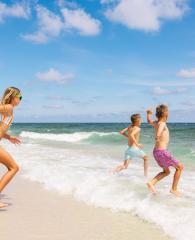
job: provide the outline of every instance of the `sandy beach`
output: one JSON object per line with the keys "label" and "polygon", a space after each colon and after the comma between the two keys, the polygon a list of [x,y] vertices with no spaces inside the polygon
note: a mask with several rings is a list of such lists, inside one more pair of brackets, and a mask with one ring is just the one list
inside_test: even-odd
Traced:
{"label": "sandy beach", "polygon": [[129,239],[144,240],[150,239],[167,240],[168,238],[158,229],[152,225],[144,222],[137,218],[125,213],[116,213],[106,209],[92,207],[80,202],[78,202],[70,196],[63,196],[56,193],[45,190],[40,184],[30,181],[19,175],[18,175],[6,190],[2,196],[2,201],[9,203],[10,206],[6,209],[0,211],[0,224],[1,240],[9,240],[13,239],[28,240],[42,239],[51,240],[60,240],[64,239],[79,240],[77,239],[86,240],[125,240]]}
{"label": "sandy beach", "polygon": [[[5,203],[6,208],[0,208],[0,240],[195,240],[195,78],[195,51],[193,30],[195,25],[195,0],[65,0],[0,0],[0,182],[0,202]],[[10,171],[1,181],[6,166]],[[9,182],[17,171],[15,178]]]}

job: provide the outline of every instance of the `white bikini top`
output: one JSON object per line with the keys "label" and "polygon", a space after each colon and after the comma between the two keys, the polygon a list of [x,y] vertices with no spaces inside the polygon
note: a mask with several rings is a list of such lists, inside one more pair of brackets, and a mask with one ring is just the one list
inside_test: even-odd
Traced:
{"label": "white bikini top", "polygon": [[4,113],[2,113],[1,119],[1,123],[3,123],[7,125],[8,126],[10,126],[12,124],[13,118],[13,113],[11,116],[7,116],[5,112],[6,112],[5,109],[5,104],[4,106]]}
{"label": "white bikini top", "polygon": [[1,122],[7,125],[8,126],[10,126],[12,123],[13,119],[13,115],[10,116],[2,115]]}

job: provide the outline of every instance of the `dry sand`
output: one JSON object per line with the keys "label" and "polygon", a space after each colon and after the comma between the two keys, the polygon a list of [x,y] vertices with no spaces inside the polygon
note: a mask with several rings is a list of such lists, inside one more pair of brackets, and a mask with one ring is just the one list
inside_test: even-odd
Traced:
{"label": "dry sand", "polygon": [[3,210],[0,210],[0,240],[67,240],[149,240],[168,240],[169,238],[163,235],[162,231],[151,224],[141,221],[139,218],[132,216],[128,213],[117,213],[113,212],[108,209],[96,208],[77,201],[70,196],[63,196],[56,193],[45,190],[40,184],[30,181],[20,176],[16,176],[13,181],[4,192],[1,198],[2,201],[10,204],[10,206]]}

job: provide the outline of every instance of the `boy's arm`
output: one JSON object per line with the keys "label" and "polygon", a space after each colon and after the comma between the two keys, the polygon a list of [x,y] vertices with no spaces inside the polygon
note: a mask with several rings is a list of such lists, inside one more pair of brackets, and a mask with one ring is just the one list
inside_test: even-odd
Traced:
{"label": "boy's arm", "polygon": [[154,126],[155,125],[155,121],[153,119],[152,121],[152,116],[153,112],[151,110],[147,110],[147,121],[150,125]]}
{"label": "boy's arm", "polygon": [[140,132],[140,128],[136,128],[131,132],[130,136],[133,142],[136,146],[140,148],[141,145],[138,143],[136,138],[135,135]]}
{"label": "boy's arm", "polygon": [[128,133],[127,135],[128,128],[126,128],[120,131],[121,136],[122,135],[128,138]]}
{"label": "boy's arm", "polygon": [[156,138],[156,142],[158,142],[160,137],[161,136],[163,131],[165,127],[165,123],[162,122],[157,124],[156,136],[155,140]]}

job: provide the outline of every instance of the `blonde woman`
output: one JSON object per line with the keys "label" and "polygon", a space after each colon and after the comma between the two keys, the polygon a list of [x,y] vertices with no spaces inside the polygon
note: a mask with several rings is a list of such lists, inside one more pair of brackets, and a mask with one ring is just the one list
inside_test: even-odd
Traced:
{"label": "blonde woman", "polygon": [[[16,137],[10,136],[7,132],[13,120],[13,111],[15,107],[19,104],[22,98],[22,97],[21,93],[19,89],[14,87],[10,87],[5,90],[5,91],[3,96],[0,102],[0,112],[1,116],[0,129],[0,141],[3,137],[4,138],[10,141],[11,143],[16,144],[21,144],[20,140]],[[18,165],[16,163],[10,154],[8,153],[0,146],[0,164],[4,164],[7,169],[7,171],[5,174],[0,180],[0,195],[2,191],[18,171],[19,169]],[[7,204],[0,202],[0,208],[6,207],[8,205]]]}

